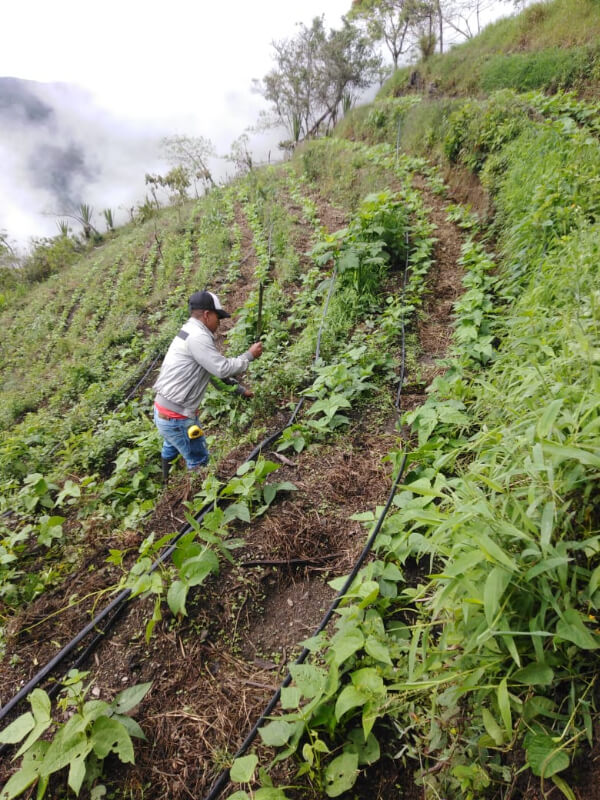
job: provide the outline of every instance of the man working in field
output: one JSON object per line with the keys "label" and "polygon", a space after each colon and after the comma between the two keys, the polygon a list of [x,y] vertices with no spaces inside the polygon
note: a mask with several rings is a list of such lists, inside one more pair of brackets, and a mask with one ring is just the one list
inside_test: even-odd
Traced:
{"label": "man working in field", "polygon": [[[251,361],[262,354],[262,344],[258,342],[252,344],[247,352],[238,357],[226,358],[217,349],[214,336],[222,319],[231,316],[222,307],[216,295],[208,291],[193,293],[189,300],[190,317],[175,337],[166,354],[157,380],[153,387],[156,391],[154,414],[155,423],[164,440],[161,455],[162,459],[163,479],[166,484],[171,464],[180,453],[183,457],[189,470],[198,470],[209,462],[209,454],[205,438],[199,427],[198,406],[206,390],[209,380],[215,377],[227,383],[237,383],[231,378],[246,371]],[[252,397],[252,392],[237,384],[237,390],[243,397]]]}

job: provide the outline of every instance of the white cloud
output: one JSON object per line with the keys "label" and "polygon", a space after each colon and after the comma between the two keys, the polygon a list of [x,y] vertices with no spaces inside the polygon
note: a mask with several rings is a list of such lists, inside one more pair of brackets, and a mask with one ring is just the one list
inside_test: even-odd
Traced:
{"label": "white cloud", "polygon": [[[228,152],[232,141],[256,121],[264,101],[250,90],[252,78],[260,78],[272,67],[271,41],[294,36],[296,21],[307,23],[324,11],[322,0],[307,0],[299,6],[283,0],[251,3],[241,0],[219,3],[196,0],[118,0],[106,0],[93,6],[73,0],[56,0],[52,4],[36,0],[21,0],[3,7],[3,42],[0,51],[0,74],[52,85],[31,87],[33,92],[56,111],[42,126],[1,126],[0,149],[3,164],[13,165],[0,176],[0,227],[22,241],[29,234],[55,234],[55,221],[42,212],[58,210],[55,196],[37,179],[32,164],[43,145],[66,149],[70,140],[84,148],[86,167],[98,169],[92,182],[79,176],[85,201],[94,204],[98,211],[112,205],[127,205],[144,196],[144,172],[156,171],[160,137],[174,133],[205,136],[213,140],[220,155]],[[326,24],[336,28],[352,0],[328,0],[326,12]],[[273,136],[263,142],[261,158],[277,143]],[[216,169],[224,175],[227,166]]]}

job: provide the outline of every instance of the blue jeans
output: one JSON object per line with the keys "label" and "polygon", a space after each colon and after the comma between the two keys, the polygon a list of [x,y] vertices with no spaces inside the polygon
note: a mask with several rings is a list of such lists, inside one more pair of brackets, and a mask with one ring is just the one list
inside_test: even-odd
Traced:
{"label": "blue jeans", "polygon": [[157,428],[164,440],[161,452],[162,458],[171,461],[180,453],[183,457],[189,470],[208,464],[209,454],[205,437],[201,436],[191,440],[186,432],[191,426],[199,424],[198,419],[165,419],[159,416],[155,407],[154,412],[154,421]]}

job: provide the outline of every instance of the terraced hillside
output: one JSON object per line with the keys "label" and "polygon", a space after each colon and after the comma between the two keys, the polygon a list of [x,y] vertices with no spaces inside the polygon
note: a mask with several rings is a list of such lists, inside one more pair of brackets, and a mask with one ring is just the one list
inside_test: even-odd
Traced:
{"label": "terraced hillside", "polygon": [[[166,210],[147,222],[124,229],[49,278],[5,296],[3,345],[2,534],[0,565],[3,635],[2,680],[4,799],[26,793],[59,798],[73,791],[99,798],[255,797],[259,800],[308,797],[591,798],[595,796],[597,622],[600,576],[596,491],[600,464],[598,326],[599,114],[597,104],[559,93],[552,96],[503,90],[485,98],[383,97],[345,117],[335,137],[303,144],[289,163],[249,173],[188,207]],[[159,485],[159,440],[150,420],[153,382],[162,353],[186,316],[186,296],[207,285],[237,314],[222,332],[221,347],[236,355],[260,335],[265,355],[250,366],[251,402],[212,388],[201,412],[214,457],[208,475],[191,478],[178,468],[167,490]],[[34,691],[30,682],[65,649],[65,657]]]}

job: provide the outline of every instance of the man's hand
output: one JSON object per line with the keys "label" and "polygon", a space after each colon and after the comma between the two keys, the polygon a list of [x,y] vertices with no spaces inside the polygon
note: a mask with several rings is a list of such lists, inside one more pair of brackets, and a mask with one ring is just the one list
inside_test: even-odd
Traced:
{"label": "man's hand", "polygon": [[262,342],[257,342],[252,344],[249,348],[249,351],[252,355],[254,359],[260,357],[263,351]]}
{"label": "man's hand", "polygon": [[252,390],[248,389],[244,389],[243,395],[242,396],[247,399],[254,397],[254,393]]}

